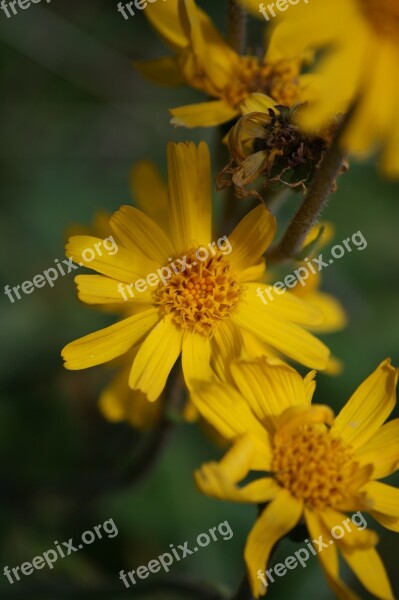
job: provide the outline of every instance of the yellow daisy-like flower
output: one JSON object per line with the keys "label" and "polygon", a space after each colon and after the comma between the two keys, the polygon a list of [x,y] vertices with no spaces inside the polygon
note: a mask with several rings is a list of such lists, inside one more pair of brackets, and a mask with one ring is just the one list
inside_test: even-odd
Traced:
{"label": "yellow daisy-like flower", "polygon": [[136,61],[135,65],[140,72],[156,82],[168,85],[186,83],[194,88],[205,92],[213,100],[172,109],[172,124],[179,126],[193,127],[202,126],[215,126],[229,121],[241,114],[245,102],[253,93],[262,92],[270,96],[278,104],[289,106],[305,99],[305,91],[309,78],[305,77],[301,80],[299,74],[301,65],[297,57],[286,61],[284,57],[275,61],[270,61],[266,54],[262,59],[252,55],[240,56],[232,49],[218,32],[207,15],[195,5],[194,0],[170,0],[147,6],[146,15],[157,32],[174,52],[174,56],[152,61]]}
{"label": "yellow daisy-like flower", "polygon": [[[222,461],[205,464],[196,474],[196,482],[201,491],[218,499],[259,504],[268,503],[259,516],[247,540],[245,558],[252,592],[256,598],[265,593],[268,582],[264,571],[274,544],[304,519],[312,540],[324,540],[325,545],[318,555],[330,586],[341,599],[353,600],[358,597],[344,584],[339,575],[338,551],[368,591],[383,600],[394,599],[383,564],[375,549],[378,540],[375,533],[367,529],[352,529],[330,543],[333,528],[345,523],[345,512],[368,511],[383,526],[393,531],[399,531],[399,490],[377,481],[397,470],[399,465],[399,418],[383,425],[394,408],[397,372],[386,359],[358,388],[336,418],[328,406],[310,404],[315,386],[312,372],[304,379],[292,368],[260,359],[254,362],[238,362],[231,367],[234,385],[205,384],[193,393],[193,400],[202,415],[226,438],[234,443]],[[240,486],[250,472],[261,472],[258,479]]]}
{"label": "yellow daisy-like flower", "polygon": [[[399,86],[397,74],[399,70],[399,3],[395,0],[313,0],[308,4],[302,2],[279,15],[280,24],[276,27],[270,43],[270,60],[295,56],[305,48],[327,50],[317,69],[319,91],[318,98],[303,115],[303,125],[310,130],[326,124],[334,113],[347,108],[351,102],[357,101],[356,109],[343,140],[345,146],[350,152],[363,156],[376,146],[382,147],[382,167],[388,175],[397,177],[399,173]],[[242,0],[244,4],[250,4],[255,12],[259,10],[259,3],[254,0]]]}
{"label": "yellow daisy-like flower", "polygon": [[[66,368],[81,369],[108,362],[140,345],[130,371],[129,386],[145,393],[151,401],[155,401],[163,390],[170,371],[180,354],[186,383],[190,389],[193,382],[210,378],[214,369],[219,373],[246,350],[241,332],[245,331],[293,360],[312,368],[324,369],[328,361],[329,352],[325,345],[303,328],[319,323],[320,311],[287,292],[269,306],[263,306],[255,293],[265,269],[263,254],[275,235],[276,221],[262,204],[252,210],[238,225],[229,237],[219,238],[217,243],[212,241],[210,156],[206,143],[201,143],[198,148],[192,143],[170,144],[168,149],[169,185],[168,189],[169,235],[156,223],[142,212],[130,206],[124,206],[111,217],[110,225],[120,243],[118,253],[94,257],[87,266],[101,274],[79,276],[77,280],[80,300],[90,304],[138,304],[145,309],[108,327],[69,344],[62,350]],[[66,254],[79,262],[85,248],[94,248],[99,239],[88,236],[74,236],[69,241]],[[159,270],[169,277],[162,283]]]}

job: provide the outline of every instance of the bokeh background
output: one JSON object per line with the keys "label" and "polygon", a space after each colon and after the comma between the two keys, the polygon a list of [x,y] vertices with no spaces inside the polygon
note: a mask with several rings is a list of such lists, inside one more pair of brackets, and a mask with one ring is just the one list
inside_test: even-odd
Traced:
{"label": "bokeh background", "polygon": [[[186,425],[174,429],[150,475],[134,486],[115,484],[112,477],[128,464],[141,438],[128,426],[107,424],[97,410],[98,392],[113,373],[101,368],[80,372],[65,372],[59,353],[64,344],[113,321],[110,317],[81,305],[76,298],[72,274],[13,303],[1,293],[0,516],[0,575],[4,566],[16,566],[53,547],[54,540],[65,541],[112,517],[120,531],[118,537],[100,540],[56,564],[54,570],[44,569],[11,586],[4,575],[0,576],[0,597],[34,599],[147,597],[156,600],[190,597],[164,591],[151,594],[138,586],[127,591],[117,577],[120,569],[132,570],[167,551],[170,544],[193,542],[197,535],[227,519],[235,534],[231,541],[218,541],[173,567],[170,578],[180,575],[236,588],[244,572],[242,552],[247,534],[256,516],[254,507],[222,503],[197,494],[191,472],[204,461],[221,455],[197,427]],[[201,95],[186,89],[161,89],[141,79],[133,70],[132,58],[158,57],[166,52],[141,13],[126,22],[116,10],[116,0],[55,1],[33,5],[10,19],[0,13],[1,175],[1,286],[21,284],[62,260],[66,231],[73,225],[89,226],[97,209],[113,210],[132,201],[128,175],[135,160],[153,159],[165,174],[165,149],[168,140],[207,140],[215,153],[216,139],[214,130],[176,130],[169,126],[167,108],[200,99]],[[347,331],[325,337],[335,354],[346,363],[341,377],[318,376],[317,400],[339,409],[359,383],[388,355],[398,364],[399,184],[382,180],[373,163],[352,164],[323,216],[336,224],[336,243],[360,230],[368,241],[368,249],[347,254],[324,273],[324,288],[335,293],[345,305],[350,321]],[[268,597],[281,599],[333,598],[316,559],[305,569],[297,568],[271,586]],[[398,536],[382,531],[379,549],[399,597]],[[199,1],[225,29],[226,2]],[[103,479],[102,492],[90,497],[84,492],[90,478]],[[282,224],[296,209],[300,199],[292,194],[281,213]],[[280,546],[275,560],[284,560],[297,546],[287,540]],[[250,41],[255,47],[262,23],[251,23]],[[346,571],[346,577],[364,599],[369,597]],[[221,204],[221,195],[215,193],[216,212]]]}

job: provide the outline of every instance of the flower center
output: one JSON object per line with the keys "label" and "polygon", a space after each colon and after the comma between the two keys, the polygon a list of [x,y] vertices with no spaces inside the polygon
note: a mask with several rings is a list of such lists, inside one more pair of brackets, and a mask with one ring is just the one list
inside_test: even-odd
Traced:
{"label": "flower center", "polygon": [[257,92],[263,93],[269,96],[276,101],[276,104],[281,104],[285,106],[292,106],[300,100],[299,72],[299,65],[296,61],[282,60],[275,63],[261,63],[258,58],[249,56],[240,57],[235,78],[225,91],[225,97],[227,102],[237,108],[251,94]]}
{"label": "flower center", "polygon": [[[204,261],[197,257],[198,251],[192,250],[184,260],[185,264],[179,271],[175,265],[174,272],[165,286],[161,284],[154,292],[155,304],[159,306],[164,314],[172,316],[174,323],[182,329],[207,336],[211,336],[222,320],[229,318],[232,312],[238,303],[242,291],[232,271],[230,264],[220,252]],[[171,264],[168,268],[172,271]]]}
{"label": "flower center", "polygon": [[342,443],[340,439],[331,435],[326,425],[304,425],[292,433],[278,438],[275,444],[272,466],[272,470],[280,484],[291,492],[293,496],[304,501],[309,507],[319,509],[336,505],[343,501],[347,495],[354,464],[351,458],[350,448]]}
{"label": "flower center", "polygon": [[399,41],[399,4],[397,0],[359,0],[361,8],[366,17],[378,34],[382,34],[383,36],[392,38],[398,45]]}

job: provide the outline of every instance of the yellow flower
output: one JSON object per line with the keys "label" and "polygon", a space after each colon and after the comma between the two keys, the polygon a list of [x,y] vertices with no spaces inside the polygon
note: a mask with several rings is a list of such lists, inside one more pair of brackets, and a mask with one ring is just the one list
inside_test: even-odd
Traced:
{"label": "yellow flower", "polygon": [[[265,268],[263,254],[274,237],[276,226],[275,218],[261,205],[252,210],[238,225],[231,234],[212,242],[211,215],[211,179],[209,150],[204,142],[197,149],[193,143],[172,144],[168,146],[169,186],[169,235],[156,223],[142,212],[130,206],[124,206],[111,217],[110,225],[120,243],[118,253],[94,258],[87,266],[101,274],[79,276],[77,280],[80,300],[90,304],[125,304],[124,297],[133,307],[138,304],[145,309],[106,328],[68,344],[62,352],[67,369],[81,369],[108,362],[139,346],[129,377],[130,388],[141,390],[152,401],[156,400],[162,391],[172,367],[181,353],[185,381],[190,389],[193,382],[210,378],[213,371],[221,372],[246,350],[241,332],[245,331],[293,360],[312,368],[324,369],[328,361],[329,352],[325,345],[303,328],[319,323],[320,312],[287,292],[267,307],[262,305],[256,293]],[[66,254],[79,262],[85,248],[94,248],[99,239],[88,236],[77,236],[70,238]],[[163,284],[159,273],[160,269],[169,276]]]}
{"label": "yellow flower", "polygon": [[189,127],[206,126],[215,126],[229,121],[241,114],[244,102],[255,92],[262,92],[270,96],[279,104],[290,106],[303,99],[304,89],[308,83],[309,77],[299,78],[300,62],[297,58],[287,60],[283,58],[271,62],[266,55],[261,59],[253,55],[240,56],[232,49],[218,32],[207,15],[195,5],[194,0],[169,0],[147,6],[146,15],[157,32],[174,52],[174,56],[152,61],[136,61],[135,64],[139,71],[154,81],[168,85],[186,83],[193,87],[206,93],[213,100],[172,109],[172,124]]}
{"label": "yellow flower", "polygon": [[[234,443],[220,463],[212,462],[205,465],[196,473],[196,482],[202,492],[220,499],[259,504],[268,503],[258,518],[247,540],[245,558],[252,591],[256,598],[267,590],[261,581],[273,546],[304,518],[311,540],[323,539],[327,544],[318,555],[330,586],[340,598],[352,600],[358,597],[346,587],[339,575],[338,551],[368,591],[385,600],[394,598],[383,565],[375,549],[378,539],[373,531],[354,528],[330,543],[333,528],[345,522],[346,512],[367,511],[383,526],[393,531],[399,531],[399,490],[378,481],[399,468],[399,418],[383,425],[394,408],[397,372],[386,359],[358,388],[336,418],[329,407],[310,404],[315,387],[314,372],[303,378],[289,366],[272,364],[263,358],[253,362],[238,362],[231,367],[234,385],[206,384],[196,390],[192,397],[201,414],[225,437]],[[244,482],[250,472],[259,472],[259,478],[249,483]]]}
{"label": "yellow flower", "polygon": [[[382,147],[382,167],[388,175],[397,177],[399,173],[399,88],[397,74],[399,70],[399,3],[395,0],[313,0],[308,5],[303,2],[281,14],[280,24],[276,28],[270,44],[270,60],[294,57],[305,48],[327,50],[317,69],[319,77],[319,92],[317,101],[311,104],[303,116],[303,124],[308,131],[326,124],[336,112],[347,109],[353,101],[357,102],[356,109],[343,140],[344,146],[352,153],[363,156],[375,147]],[[248,0],[255,10],[259,10],[259,4],[253,0]]]}

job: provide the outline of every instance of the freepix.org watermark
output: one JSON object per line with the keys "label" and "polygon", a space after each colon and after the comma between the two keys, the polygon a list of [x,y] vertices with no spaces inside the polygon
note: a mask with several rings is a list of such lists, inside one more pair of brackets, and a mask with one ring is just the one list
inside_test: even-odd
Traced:
{"label": "freepix.org watermark", "polygon": [[[341,259],[347,252],[349,253],[353,251],[352,244],[357,250],[361,251],[367,248],[367,241],[361,232],[359,231],[342,241],[342,245],[338,244],[331,249],[330,258],[324,260],[323,253],[317,258],[310,259],[306,257],[304,261],[305,264],[301,266],[292,273],[287,275],[283,281],[278,281],[272,286],[268,286],[263,290],[259,286],[255,292],[265,305],[274,300],[276,296],[284,294],[288,288],[293,289],[299,283],[304,287],[310,275],[318,273],[333,264],[335,260]],[[268,301],[265,297],[265,294],[268,298]]]}
{"label": "freepix.org watermark", "polygon": [[[128,20],[131,16],[135,16],[136,12],[135,12],[134,8],[140,11],[144,10],[148,5],[148,3],[153,4],[159,0],[135,0],[125,3],[119,2],[117,6],[117,10],[121,13],[125,20]],[[167,0],[163,0],[164,2]]]}
{"label": "freepix.org watermark", "polygon": [[218,250],[223,256],[232,253],[232,246],[226,235],[213,242],[209,243],[207,247],[199,247],[195,252],[195,260],[188,262],[187,254],[182,258],[175,259],[169,258],[169,264],[158,269],[156,273],[151,273],[144,279],[139,279],[129,284],[118,283],[118,291],[125,302],[135,297],[135,291],[141,293],[147,291],[148,287],[156,287],[161,283],[165,286],[172,276],[172,275],[182,273],[194,267],[199,263],[207,261],[211,256],[215,256]]}
{"label": "freepix.org watermark", "polygon": [[260,568],[257,572],[257,578],[262,582],[265,587],[269,586],[269,582],[274,583],[274,576],[283,577],[287,572],[287,570],[294,570],[300,564],[304,569],[307,565],[307,562],[311,556],[315,556],[321,552],[326,548],[328,548],[334,544],[336,540],[342,539],[347,533],[352,531],[352,524],[359,530],[364,530],[367,526],[367,521],[359,510],[349,518],[345,519],[342,524],[336,526],[331,529],[331,539],[325,540],[323,535],[320,535],[318,539],[311,540],[305,538],[306,547],[302,547],[292,555],[288,556],[283,563],[278,563],[273,567],[263,572]]}
{"label": "freepix.org watermark", "polygon": [[[18,14],[18,8],[24,10],[30,8],[32,4],[38,4],[43,0],[12,0],[8,1],[4,0],[1,0],[0,5],[1,10],[5,13],[6,17],[9,18]],[[48,5],[52,0],[46,0]]]}
{"label": "freepix.org watermark", "polygon": [[286,11],[290,6],[294,6],[298,4],[302,1],[306,4],[308,4],[309,0],[279,0],[271,3],[266,6],[262,2],[259,6],[259,11],[264,17],[268,21],[270,21],[270,17],[274,18],[276,15],[275,9],[280,12]]}
{"label": "freepix.org watermark", "polygon": [[49,549],[41,555],[34,557],[31,562],[24,562],[22,565],[10,568],[6,565],[3,572],[10,584],[13,584],[21,579],[20,575],[28,576],[32,574],[35,569],[40,570],[47,566],[52,570],[59,557],[62,559],[84,548],[84,545],[90,545],[95,541],[103,538],[103,533],[107,534],[107,538],[113,538],[118,535],[118,530],[112,518],[107,520],[103,523],[95,526],[92,530],[85,531],[81,537],[81,542],[75,543],[72,537],[66,542],[59,544],[58,541],[53,542],[56,549]]}
{"label": "freepix.org watermark", "polygon": [[143,580],[148,578],[152,574],[157,574],[162,568],[164,572],[168,573],[172,564],[180,561],[206,547],[213,541],[216,542],[220,540],[227,541],[233,537],[233,532],[227,520],[214,527],[210,528],[208,532],[199,534],[196,539],[195,546],[190,549],[188,540],[183,544],[176,547],[172,544],[169,545],[170,552],[163,553],[156,558],[150,561],[147,565],[143,565],[127,573],[123,570],[120,571],[119,577],[127,588],[137,584],[136,578]]}
{"label": "freepix.org watermark", "polygon": [[83,250],[81,255],[82,261],[78,264],[74,264],[72,257],[61,262],[57,259],[53,260],[57,268],[53,267],[48,268],[41,274],[35,276],[32,281],[26,281],[11,288],[9,285],[5,285],[4,292],[8,297],[11,303],[14,303],[16,297],[19,301],[21,298],[20,290],[25,294],[30,294],[34,292],[36,288],[41,288],[48,284],[54,288],[54,282],[58,279],[59,275],[64,276],[94,260],[98,256],[102,256],[105,250],[108,255],[112,256],[118,252],[119,248],[112,235],[96,243],[93,248],[87,248]]}

